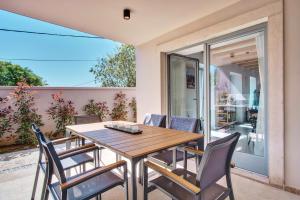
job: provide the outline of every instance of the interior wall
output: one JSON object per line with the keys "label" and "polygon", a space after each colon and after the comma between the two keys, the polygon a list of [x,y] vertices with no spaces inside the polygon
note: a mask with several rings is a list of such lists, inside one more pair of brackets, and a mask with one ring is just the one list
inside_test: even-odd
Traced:
{"label": "interior wall", "polygon": [[[230,72],[239,73],[242,77],[242,91],[241,91],[246,100],[246,101],[241,102],[247,106],[249,106],[248,105],[250,85],[250,76],[256,78],[257,82],[257,88],[258,88],[260,84],[259,83],[260,79],[258,71],[248,70],[245,69],[235,64],[230,64],[232,65],[227,65],[219,67],[217,73],[222,74],[219,79],[218,82],[222,84],[226,84],[228,87],[226,92],[231,93],[231,87]],[[241,123],[244,123],[246,119],[245,108],[238,108],[237,111],[237,121]]]}
{"label": "interior wall", "polygon": [[300,108],[299,104],[300,100],[300,92],[299,88],[300,72],[300,24],[298,20],[300,19],[300,14],[299,10],[300,6],[300,0],[284,0],[284,36],[285,44],[284,48],[285,52],[285,73],[284,71],[285,83],[285,128],[285,185],[289,187],[300,189],[300,175],[299,171],[300,167],[300,156],[299,158],[300,146],[299,144],[300,140],[300,125],[299,120]]}

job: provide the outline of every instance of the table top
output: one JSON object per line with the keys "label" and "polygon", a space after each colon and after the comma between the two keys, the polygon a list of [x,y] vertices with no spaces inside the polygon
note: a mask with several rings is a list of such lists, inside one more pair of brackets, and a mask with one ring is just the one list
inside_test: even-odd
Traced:
{"label": "table top", "polygon": [[205,136],[202,134],[192,133],[184,131],[180,131],[172,129],[163,128],[143,125],[141,124],[137,124],[139,128],[143,131],[142,134],[134,135],[115,130],[105,128],[104,125],[109,122],[102,122],[100,123],[96,123],[77,125],[71,125],[66,127],[66,129],[74,134],[89,140],[97,144],[108,148],[114,151],[127,158],[131,159],[148,155],[162,150],[180,145],[185,143],[203,138]]}

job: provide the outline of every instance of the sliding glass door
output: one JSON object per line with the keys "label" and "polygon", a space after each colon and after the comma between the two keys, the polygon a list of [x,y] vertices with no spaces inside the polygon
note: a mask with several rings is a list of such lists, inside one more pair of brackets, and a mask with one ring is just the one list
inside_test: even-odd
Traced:
{"label": "sliding glass door", "polygon": [[231,134],[235,132],[240,132],[241,136],[236,148],[234,159],[238,167],[265,175],[268,175],[266,147],[266,108],[265,104],[266,94],[266,79],[265,73],[266,67],[265,44],[265,36],[264,31],[259,31],[255,33],[209,44],[209,84],[210,106],[209,140],[213,141]]}
{"label": "sliding glass door", "polygon": [[241,136],[236,149],[233,159],[238,167],[250,171],[264,175],[268,175],[268,164],[267,127],[266,123],[267,115],[267,81],[266,42],[265,25],[263,24],[258,26],[218,38],[190,47],[176,51],[176,54],[169,54],[168,56],[169,116],[178,115],[176,116],[195,117],[201,119],[202,125],[208,143],[236,132],[240,132]]}

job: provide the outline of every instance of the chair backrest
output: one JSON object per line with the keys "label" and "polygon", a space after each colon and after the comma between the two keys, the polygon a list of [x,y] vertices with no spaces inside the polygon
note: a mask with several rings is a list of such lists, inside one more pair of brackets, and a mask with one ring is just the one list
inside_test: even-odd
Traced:
{"label": "chair backrest", "polygon": [[145,125],[152,126],[161,127],[165,128],[166,126],[166,115],[152,114],[146,114],[145,117],[143,124]]}
{"label": "chair backrest", "polygon": [[197,181],[199,181],[199,185],[201,189],[204,189],[212,184],[216,182],[225,175],[229,175],[230,171],[230,166],[233,153],[240,136],[240,133],[236,132],[236,133],[230,135],[216,141],[209,143],[206,148],[201,160],[199,167],[197,171]]}
{"label": "chair backrest", "polygon": [[83,115],[76,115],[75,117],[74,115],[74,120],[76,125],[82,124],[95,123],[100,122],[99,118],[97,116]]}
{"label": "chair backrest", "polygon": [[43,150],[43,149],[41,141],[47,142],[48,141],[43,134],[36,124],[33,123],[31,127],[33,131],[34,132],[37,139],[39,145],[39,149],[42,154]]}
{"label": "chair backrest", "polygon": [[172,116],[171,119],[170,125],[169,127],[170,129],[174,129],[183,131],[187,131],[195,133],[197,132],[197,128],[198,120],[195,118],[180,117],[176,116]]}
{"label": "chair backrest", "polygon": [[41,140],[42,146],[46,155],[46,159],[48,160],[49,164],[49,168],[50,172],[49,176],[53,176],[52,175],[53,172],[61,184],[62,183],[66,182],[66,178],[62,164],[59,158],[51,141],[46,142],[42,141]]}

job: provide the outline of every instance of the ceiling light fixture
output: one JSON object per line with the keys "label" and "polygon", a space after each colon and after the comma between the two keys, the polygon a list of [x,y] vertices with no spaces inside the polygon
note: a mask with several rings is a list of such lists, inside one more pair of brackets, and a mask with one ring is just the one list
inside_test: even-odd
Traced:
{"label": "ceiling light fixture", "polygon": [[129,20],[130,18],[130,9],[124,9],[123,12],[123,17],[125,20]]}

